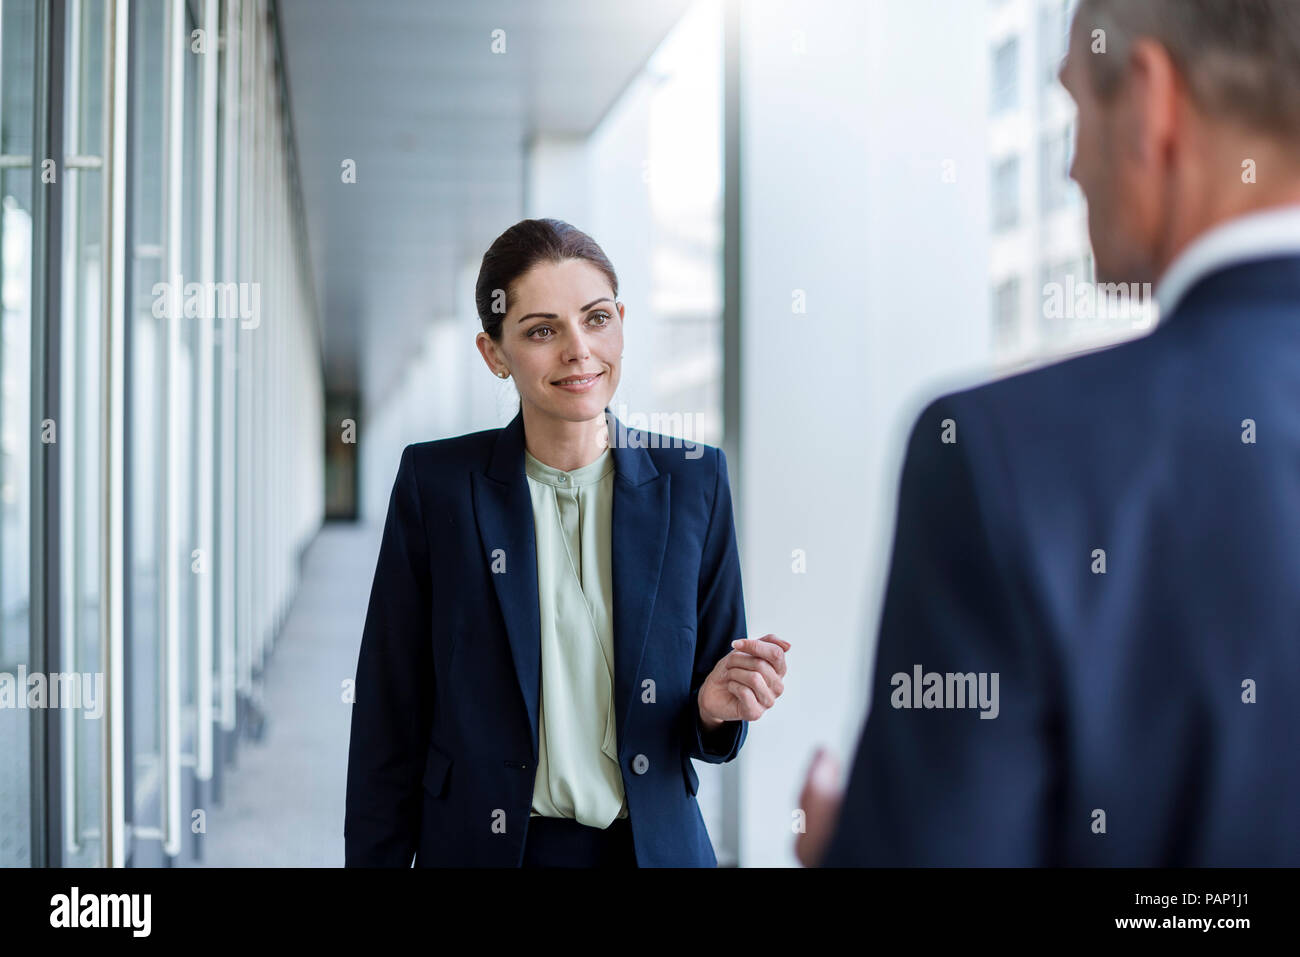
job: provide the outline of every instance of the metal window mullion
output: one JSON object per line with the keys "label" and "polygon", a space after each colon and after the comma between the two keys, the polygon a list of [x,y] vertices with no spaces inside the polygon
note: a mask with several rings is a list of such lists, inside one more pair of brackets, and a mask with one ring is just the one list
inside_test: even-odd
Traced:
{"label": "metal window mullion", "polygon": [[[264,398],[261,373],[264,355],[264,339],[260,328],[254,328],[248,338],[250,350],[250,457],[248,470],[253,479],[249,501],[250,517],[259,534],[250,536],[251,565],[250,586],[252,665],[256,688],[260,690],[264,665],[264,624],[265,568],[264,557],[265,535],[260,533],[264,527],[264,500],[259,491],[266,487],[262,470],[265,459],[263,445],[265,418],[257,413]],[[253,29],[253,110],[255,134],[253,153],[254,168],[252,190],[256,195],[264,197],[266,188],[265,157],[267,146],[264,93],[265,51],[263,39],[264,9],[261,0],[254,0],[255,19]],[[261,284],[264,279],[265,219],[259,215],[249,231],[256,273],[252,280]]]}
{"label": "metal window mullion", "polygon": [[[71,443],[73,465],[60,485],[60,514],[71,519],[62,525],[59,552],[62,585],[60,598],[61,620],[59,632],[63,671],[80,672],[77,638],[80,628],[81,580],[75,537],[82,524],[77,485],[85,476],[79,442],[74,441],[79,431],[77,402],[62,403],[57,427]],[[60,318],[51,317],[51,323],[63,321],[61,316],[71,316],[74,324],[81,309],[76,285],[80,244],[79,178],[68,168],[65,158],[61,169],[56,163],[56,173],[66,190],[64,201],[65,227],[64,248],[72,251],[72,269],[62,269],[62,306]],[[78,747],[76,722],[60,719],[64,781],[62,789],[64,854],[80,854],[82,850],[78,809]],[[67,63],[64,115],[73,119],[62,150],[73,155],[80,149],[81,0],[71,0],[68,21],[68,49],[72,52]],[[70,389],[76,389],[79,339],[72,335],[59,356],[62,383]]]}
{"label": "metal window mullion", "polygon": [[[197,479],[198,545],[204,558],[203,573],[197,578],[197,712],[196,717],[197,779],[206,782],[212,778],[213,662],[212,609],[215,566],[213,523],[213,448],[214,418],[213,397],[214,316],[200,316],[198,372],[199,410]],[[203,0],[203,20],[208,46],[201,62],[202,97],[200,244],[200,280],[206,290],[215,277],[216,162],[215,147],[217,99],[217,0]]]}
{"label": "metal window mullion", "polygon": [[164,313],[164,496],[163,545],[160,558],[165,586],[162,590],[164,634],[161,648],[162,722],[162,800],[160,810],[164,852],[171,857],[180,854],[180,631],[179,582],[180,506],[179,456],[181,449],[179,406],[180,327],[183,293],[182,258],[182,196],[184,160],[184,86],[185,22],[184,0],[168,0],[165,36],[165,99],[164,139],[166,160],[163,178],[165,185],[165,280],[173,289],[172,305],[178,307],[177,314]]}
{"label": "metal window mullion", "polygon": [[[286,484],[284,474],[286,446],[286,404],[284,400],[283,375],[272,374],[269,379],[273,394],[272,492],[276,505],[274,548],[276,595],[274,623],[277,639],[283,620],[287,587],[285,534],[288,512],[284,498]],[[271,367],[272,372],[281,372],[286,368],[285,317],[285,302],[286,274],[284,258],[283,203],[284,198],[282,137],[283,125],[277,120],[275,143],[276,167],[276,208],[274,261],[275,265],[273,326],[274,360]]]}
{"label": "metal window mullion", "polygon": [[125,811],[124,613],[125,589],[124,565],[125,413],[125,327],[130,315],[126,300],[126,272],[129,260],[126,241],[128,41],[129,29],[129,0],[111,0],[106,8],[105,41],[106,105],[105,128],[108,138],[103,195],[105,248],[102,290],[106,300],[102,311],[100,431],[100,630],[107,692],[102,730],[101,851],[105,866],[125,867],[127,845]]}
{"label": "metal window mullion", "polygon": [[[251,404],[249,394],[251,383],[251,338],[241,332],[237,339],[237,385],[236,448],[238,481],[237,492],[237,541],[238,569],[237,654],[239,666],[239,690],[246,699],[252,694],[252,562],[250,489],[251,485]],[[255,229],[253,219],[253,194],[255,187],[253,157],[256,147],[253,94],[253,26],[256,15],[254,0],[247,0],[240,17],[241,43],[240,80],[241,119],[239,264],[241,281],[251,281],[252,246]]]}
{"label": "metal window mullion", "polygon": [[[60,568],[58,563],[60,450],[56,439],[60,415],[60,332],[57,318],[60,314],[62,200],[57,181],[45,185],[37,175],[41,158],[62,155],[63,46],[65,6],[63,0],[36,4],[33,95],[32,206],[30,477],[31,499],[29,657],[32,672],[48,674],[60,668]],[[35,868],[62,864],[62,802],[52,799],[62,793],[61,741],[50,726],[64,717],[54,709],[33,710],[30,720],[31,863]],[[43,419],[54,421],[56,442],[43,442]]]}
{"label": "metal window mullion", "polygon": [[[237,316],[226,316],[223,321],[221,380],[221,524],[220,549],[221,571],[221,680],[220,719],[223,730],[231,733],[236,729],[235,606],[235,446],[235,351],[237,347]],[[239,224],[237,217],[240,184],[238,173],[240,104],[239,0],[227,0],[225,8],[224,104],[223,165],[222,268],[227,277],[240,279],[237,267]]]}

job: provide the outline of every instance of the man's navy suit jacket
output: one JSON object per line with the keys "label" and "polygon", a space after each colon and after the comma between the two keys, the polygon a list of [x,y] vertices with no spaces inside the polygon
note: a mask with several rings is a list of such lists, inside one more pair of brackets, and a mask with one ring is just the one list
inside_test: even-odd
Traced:
{"label": "man's navy suit jacket", "polygon": [[[870,707],[824,865],[1098,865],[1191,866],[1300,864],[1300,258],[1279,256],[1224,268],[1202,278],[1169,316],[1144,338],[935,400],[917,419],[905,457]],[[924,673],[999,673],[998,716],[982,719],[979,708],[926,708],[923,690],[908,687],[918,664]],[[946,679],[929,701],[956,705],[967,681]]]}
{"label": "man's navy suit jacket", "polygon": [[[346,866],[411,866],[467,866],[521,865],[537,768],[540,683],[540,633],[534,517],[524,469],[523,413],[504,428],[406,446],[394,484],[361,643],[352,716],[346,801],[345,856]],[[612,566],[615,663],[614,699],[619,756],[638,866],[717,866],[696,797],[698,778],[690,759],[719,764],[734,759],[747,735],[747,722],[733,721],[705,733],[695,698],[708,673],[747,632],[726,459],[720,450],[626,427],[606,409],[616,473],[612,511]]]}

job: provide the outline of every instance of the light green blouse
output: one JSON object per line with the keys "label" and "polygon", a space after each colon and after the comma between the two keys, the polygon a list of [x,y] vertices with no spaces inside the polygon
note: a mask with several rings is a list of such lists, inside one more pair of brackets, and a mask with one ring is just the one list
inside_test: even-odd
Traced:
{"label": "light green blouse", "polygon": [[541,651],[541,694],[539,714],[539,756],[531,814],[567,818],[601,829],[628,813],[619,762],[614,698],[613,590],[612,585],[612,512],[615,466],[611,450],[607,449],[592,463],[567,473],[544,464],[525,450],[525,469],[531,496],[536,535]]}

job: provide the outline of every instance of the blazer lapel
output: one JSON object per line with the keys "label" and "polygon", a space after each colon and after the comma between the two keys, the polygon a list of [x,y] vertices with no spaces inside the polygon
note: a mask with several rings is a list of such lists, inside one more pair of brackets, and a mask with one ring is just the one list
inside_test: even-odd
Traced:
{"label": "blazer lapel", "polygon": [[616,471],[612,512],[612,567],[615,662],[615,702],[620,755],[625,737],[628,709],[639,691],[636,684],[661,575],[670,518],[670,476],[659,473],[644,445],[644,433],[628,429],[606,408]]}
{"label": "blazer lapel", "polygon": [[[537,578],[535,532],[531,501],[524,470],[524,438],[522,411],[498,434],[486,474],[472,473],[473,498],[479,533],[506,629],[517,679],[528,713],[534,751],[532,759],[537,760],[540,671],[540,626]],[[505,572],[497,572],[504,560]]]}
{"label": "blazer lapel", "polygon": [[[658,589],[666,547],[670,510],[670,476],[659,474],[646,450],[644,433],[627,429],[607,408],[605,412],[616,469],[612,510],[612,566],[615,663],[615,712],[621,754],[628,709],[637,691],[635,685]],[[489,568],[500,568],[504,558],[505,572],[491,574],[497,598],[505,624],[517,680],[527,709],[536,762],[540,687],[540,622],[534,518],[525,470],[522,410],[497,436],[486,473],[472,473],[472,492],[480,538]]]}

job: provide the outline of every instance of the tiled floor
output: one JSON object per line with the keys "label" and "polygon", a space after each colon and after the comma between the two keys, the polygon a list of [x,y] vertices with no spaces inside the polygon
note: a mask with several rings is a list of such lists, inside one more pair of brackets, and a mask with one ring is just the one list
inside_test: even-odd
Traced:
{"label": "tiled floor", "polygon": [[362,526],[326,525],[307,551],[298,596],[266,669],[263,706],[266,717],[265,735],[260,742],[240,741],[236,767],[227,771],[224,806],[208,809],[202,866],[342,866],[346,772],[351,706],[342,701],[343,681],[353,679],[379,543],[380,530]]}

